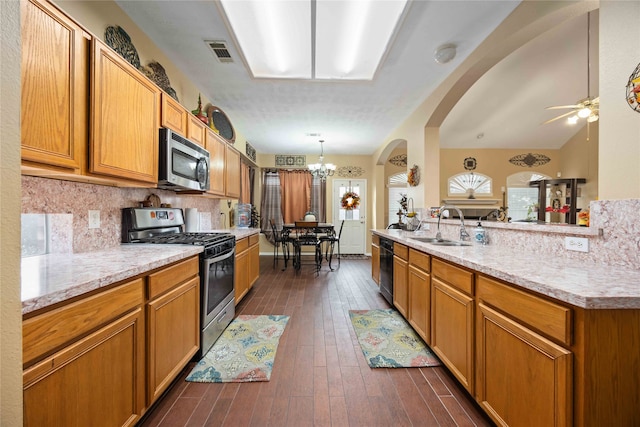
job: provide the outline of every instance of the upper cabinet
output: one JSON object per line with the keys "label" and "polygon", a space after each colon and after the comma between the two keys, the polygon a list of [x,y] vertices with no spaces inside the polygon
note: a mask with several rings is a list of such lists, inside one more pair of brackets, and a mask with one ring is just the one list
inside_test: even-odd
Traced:
{"label": "upper cabinet", "polygon": [[206,139],[205,148],[210,152],[210,187],[209,194],[217,195],[232,198],[239,198],[240,194],[240,153],[232,147],[217,134],[213,130],[206,128]]}
{"label": "upper cabinet", "polygon": [[226,197],[238,199],[240,196],[240,153],[231,146],[227,145],[226,150]]}
{"label": "upper cabinet", "polygon": [[187,118],[188,114],[185,108],[181,104],[166,93],[162,93],[161,123],[162,127],[170,129],[184,136],[187,136]]}
{"label": "upper cabinet", "polygon": [[126,178],[147,183],[157,184],[158,174],[160,89],[131,65],[101,42],[94,38],[92,55],[91,118],[90,171],[93,173]]}
{"label": "upper cabinet", "polygon": [[87,101],[89,38],[82,28],[48,4],[30,0],[21,2],[22,77],[21,112],[21,153],[23,161],[28,165],[35,166],[45,165],[64,169],[70,173],[80,173],[84,163],[88,137],[88,116]]}

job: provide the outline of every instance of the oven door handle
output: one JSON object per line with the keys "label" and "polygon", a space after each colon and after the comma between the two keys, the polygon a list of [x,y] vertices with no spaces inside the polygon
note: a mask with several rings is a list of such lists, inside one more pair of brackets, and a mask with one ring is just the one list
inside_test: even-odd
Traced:
{"label": "oven door handle", "polygon": [[204,258],[204,262],[208,265],[225,260],[231,257],[235,256],[235,248],[232,249],[232,250],[223,254],[208,258]]}

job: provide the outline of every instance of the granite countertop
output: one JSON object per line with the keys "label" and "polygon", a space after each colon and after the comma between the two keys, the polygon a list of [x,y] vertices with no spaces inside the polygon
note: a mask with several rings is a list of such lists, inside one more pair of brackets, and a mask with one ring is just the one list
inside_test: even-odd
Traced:
{"label": "granite countertop", "polygon": [[[100,251],[77,253],[51,254],[23,258],[21,264],[21,295],[23,315],[48,306],[144,273],[201,253],[204,249],[200,246],[167,244],[166,245],[133,243],[125,244]],[[210,230],[217,232],[229,232],[239,239],[259,233],[259,229],[240,229]]]}
{"label": "granite countertop", "polygon": [[[415,233],[399,230],[372,230],[373,233],[437,257],[539,293],[576,306],[589,309],[640,309],[640,271],[632,269],[584,263],[545,255],[542,251],[525,253],[497,245],[445,246],[437,246],[411,239],[411,236],[417,237]],[[421,237],[433,237],[433,233],[423,233]]]}

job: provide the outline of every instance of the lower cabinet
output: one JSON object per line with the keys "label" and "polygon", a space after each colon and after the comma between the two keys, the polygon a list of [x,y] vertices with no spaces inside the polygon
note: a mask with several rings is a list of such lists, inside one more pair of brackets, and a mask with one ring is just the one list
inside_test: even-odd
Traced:
{"label": "lower cabinet", "polygon": [[473,273],[449,263],[435,258],[432,262],[431,296],[432,300],[431,348],[459,381],[470,393],[474,394],[474,318]]}
{"label": "lower cabinet", "polygon": [[428,345],[431,341],[430,335],[431,321],[431,289],[430,266],[430,256],[409,248],[408,288],[409,311],[408,318],[409,323]]}
{"label": "lower cabinet", "polygon": [[259,277],[260,269],[260,261],[259,257],[260,253],[259,240],[259,234],[254,234],[249,237],[249,283],[248,287],[250,289]]}
{"label": "lower cabinet", "polygon": [[259,277],[259,234],[254,234],[250,236],[236,241],[235,276],[234,282],[235,290],[235,304],[237,305],[248,292]]}
{"label": "lower cabinet", "polygon": [[148,280],[148,294],[150,299],[147,306],[148,353],[147,404],[151,405],[167,388],[198,350],[200,346],[200,279],[198,275],[198,258],[193,258],[151,275]]}
{"label": "lower cabinet", "polygon": [[25,426],[134,426],[153,402],[179,374],[199,348],[199,268],[198,255],[186,260],[52,309],[26,315],[23,322],[23,409]]}
{"label": "lower cabinet", "polygon": [[408,248],[396,242],[394,244],[393,269],[393,299],[394,305],[398,311],[406,318],[408,317],[408,313],[409,303],[408,299],[409,295],[408,282]]}
{"label": "lower cabinet", "polygon": [[372,247],[371,251],[372,255],[372,277],[375,283],[379,285],[380,277],[380,253],[379,240],[379,236],[373,234],[372,239]]}

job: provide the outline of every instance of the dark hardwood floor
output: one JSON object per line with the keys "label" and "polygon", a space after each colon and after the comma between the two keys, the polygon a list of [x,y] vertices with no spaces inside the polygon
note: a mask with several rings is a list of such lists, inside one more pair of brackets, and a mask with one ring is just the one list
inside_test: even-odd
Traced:
{"label": "dark hardwood floor", "polygon": [[237,308],[237,314],[285,314],[291,316],[279,344],[271,380],[267,382],[245,383],[191,383],[183,381],[194,363],[189,365],[170,389],[138,425],[143,426],[360,426],[488,426],[492,424],[445,368],[372,369],[367,365],[350,322],[348,309],[389,308],[371,277],[371,260],[342,260],[341,267],[331,272],[325,263],[317,277],[312,265],[303,265],[299,274],[290,268],[281,272],[282,261],[277,269],[272,268],[272,256],[260,256],[260,278]]}

